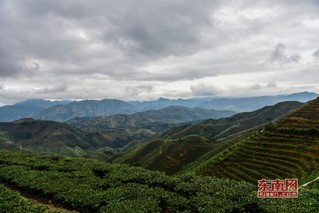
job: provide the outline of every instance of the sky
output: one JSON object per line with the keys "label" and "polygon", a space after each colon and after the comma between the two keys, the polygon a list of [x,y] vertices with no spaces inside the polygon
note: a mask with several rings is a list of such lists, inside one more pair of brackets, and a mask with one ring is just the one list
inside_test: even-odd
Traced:
{"label": "sky", "polygon": [[254,96],[292,93],[304,91],[319,92],[319,0],[279,0],[273,1],[259,0],[115,0],[0,0],[0,106],[31,98],[58,99],[97,99],[112,98],[124,100],[153,100],[162,97],[171,99],[215,96],[224,97]]}

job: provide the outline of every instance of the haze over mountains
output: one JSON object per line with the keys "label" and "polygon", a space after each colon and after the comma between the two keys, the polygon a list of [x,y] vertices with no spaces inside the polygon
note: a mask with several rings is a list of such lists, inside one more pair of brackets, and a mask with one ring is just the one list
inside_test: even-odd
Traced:
{"label": "haze over mountains", "polygon": [[159,109],[171,106],[182,106],[190,108],[200,107],[198,108],[221,110],[229,110],[239,112],[255,110],[267,105],[272,105],[284,101],[294,101],[306,102],[319,96],[315,93],[303,92],[287,95],[266,96],[242,98],[208,98],[186,99],[168,100],[170,99],[159,99],[155,101],[134,102],[126,102],[113,99],[76,101],[54,101],[54,102],[43,100],[30,100],[12,105],[0,107],[0,121],[11,121],[27,117],[46,120],[65,121],[77,117],[83,117],[104,116],[118,114],[129,114],[152,109]]}

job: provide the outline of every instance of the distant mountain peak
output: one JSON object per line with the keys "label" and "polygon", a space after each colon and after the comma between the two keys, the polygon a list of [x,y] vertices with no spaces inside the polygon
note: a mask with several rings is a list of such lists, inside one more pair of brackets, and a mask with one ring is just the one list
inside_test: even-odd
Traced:
{"label": "distant mountain peak", "polygon": [[164,98],[162,98],[162,97],[157,100],[158,101],[170,101],[170,99]]}

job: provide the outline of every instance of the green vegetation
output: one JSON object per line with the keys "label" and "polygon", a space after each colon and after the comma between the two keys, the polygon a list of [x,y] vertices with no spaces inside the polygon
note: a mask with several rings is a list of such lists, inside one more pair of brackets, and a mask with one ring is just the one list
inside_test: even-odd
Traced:
{"label": "green vegetation", "polygon": [[185,166],[199,158],[201,156],[213,149],[216,145],[213,141],[205,137],[196,135],[191,135],[182,138],[174,139],[166,139],[156,140],[146,143],[140,145],[134,148],[130,149],[127,153],[115,156],[114,162],[128,163],[132,165],[138,165],[143,167],[147,169],[154,170],[163,171],[167,174],[174,174],[179,171]]}
{"label": "green vegetation", "polygon": [[251,112],[239,113],[230,117],[215,120],[211,119],[189,124],[182,126],[170,129],[157,135],[156,138],[179,138],[194,134],[204,136],[208,138],[218,139],[222,139],[252,129],[255,129],[269,122],[273,121],[302,106],[302,103],[297,102],[293,101],[279,103],[273,106],[268,106]]}
{"label": "green vegetation", "polygon": [[[270,117],[265,117],[270,108],[265,108],[245,121],[245,113],[229,119],[230,125],[218,134],[228,136],[227,140],[217,141],[219,136],[207,136],[221,129],[211,127],[211,120],[206,121],[205,128],[198,126],[180,127],[175,133],[187,133],[187,137],[181,134],[152,141],[133,148],[128,152],[120,155],[113,160],[142,166],[149,169],[164,171],[168,174],[179,174],[174,176],[167,176],[159,171],[150,171],[143,168],[121,164],[107,163],[91,159],[63,157],[46,154],[37,154],[24,151],[10,151],[0,150],[0,209],[6,212],[62,212],[69,210],[84,212],[210,212],[261,212],[265,213],[282,212],[319,212],[319,99],[309,103],[285,117],[275,121],[256,131],[237,134],[237,130],[249,129],[248,121],[258,118],[252,125],[261,124]],[[57,150],[60,155],[72,152],[76,157],[88,153],[92,156],[112,156],[116,151],[100,145],[99,140],[102,135],[96,135],[92,132],[83,134],[82,130],[73,128],[66,124],[46,121],[20,120],[9,124],[1,124],[0,141],[5,146],[12,144],[25,147],[44,147]],[[300,186],[299,199],[257,199],[257,180],[264,178],[269,179],[298,177]],[[64,210],[50,208],[49,202],[33,203],[34,198],[52,202],[53,205],[62,206]],[[56,149],[55,145],[62,145],[66,149]]]}
{"label": "green vegetation", "polygon": [[[224,177],[237,180],[244,180],[253,183],[262,178],[270,179],[281,178],[297,177],[301,184],[314,179],[319,176],[319,105],[319,98],[291,113],[287,116],[265,126],[265,127],[245,138],[241,138],[223,151],[205,158],[189,167],[184,171],[194,171],[198,174],[219,177]],[[315,188],[318,186],[316,182],[310,185]]]}
{"label": "green vegetation", "polygon": [[277,209],[282,209],[286,213],[292,204],[295,212],[315,212],[319,207],[318,190],[301,189],[300,198],[292,200],[261,200],[256,197],[256,186],[245,182],[240,182],[224,179],[218,179],[210,177],[199,177],[191,174],[174,177],[167,176],[162,173],[150,171],[141,168],[124,165],[104,163],[96,160],[76,158],[68,158],[56,156],[35,154],[24,152],[16,152],[0,150],[0,194],[0,206],[4,209],[10,208],[10,212],[25,212],[20,209],[26,209],[26,212],[47,212],[45,205],[32,205],[27,199],[22,197],[15,191],[8,189],[5,185],[14,186],[15,190],[36,195],[53,202],[62,204],[68,208],[82,212],[212,212],[277,212]]}
{"label": "green vegetation", "polygon": [[47,207],[44,205],[32,205],[30,201],[25,198],[22,197],[18,192],[11,190],[4,185],[0,183],[0,212],[7,212],[34,213],[38,213],[43,212],[47,210]]}

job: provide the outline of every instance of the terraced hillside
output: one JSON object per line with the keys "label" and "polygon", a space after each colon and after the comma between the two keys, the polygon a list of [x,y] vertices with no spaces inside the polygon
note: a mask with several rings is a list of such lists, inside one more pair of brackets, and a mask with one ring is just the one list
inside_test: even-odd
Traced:
{"label": "terraced hillside", "polygon": [[248,137],[239,141],[232,146],[196,166],[192,170],[199,174],[220,177],[225,177],[237,180],[243,180],[254,183],[259,179],[264,178],[272,179],[277,178],[297,177],[302,184],[319,176],[319,97],[317,99],[308,103],[304,106],[285,117],[273,123],[268,124],[263,128]]}
{"label": "terraced hillside", "polygon": [[184,166],[194,161],[201,156],[206,153],[213,149],[216,145],[209,139],[202,136],[198,136],[194,135],[178,139],[171,139],[155,140],[141,145],[131,149],[126,153],[115,157],[114,162],[128,163],[134,165],[139,165],[147,169],[163,171],[168,174],[173,174],[179,171]]}
{"label": "terraced hillside", "polygon": [[245,182],[192,175],[174,176],[167,176],[160,172],[149,171],[138,167],[132,167],[125,165],[105,163],[92,159],[70,158],[48,155],[41,155],[34,153],[5,151],[0,149],[0,212],[21,213],[79,212],[84,213],[90,212],[123,213],[137,212],[142,213],[150,213],[193,212],[197,213],[214,212],[261,212],[268,213],[289,212],[308,213],[317,212],[319,205],[319,193],[318,189],[301,188],[298,199],[258,199],[256,195],[256,185]]}
{"label": "terraced hillside", "polygon": [[283,116],[292,111],[302,106],[302,103],[295,101],[289,101],[276,104],[272,106],[267,106],[252,112],[239,113],[230,117],[218,119],[211,119],[189,124],[174,128],[172,128],[155,136],[155,138],[177,138],[184,137],[191,134],[195,134],[207,137],[212,138],[218,139],[227,137],[265,124],[278,118]]}

